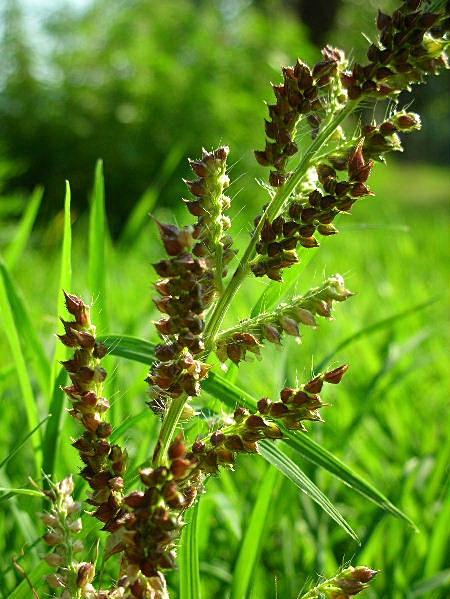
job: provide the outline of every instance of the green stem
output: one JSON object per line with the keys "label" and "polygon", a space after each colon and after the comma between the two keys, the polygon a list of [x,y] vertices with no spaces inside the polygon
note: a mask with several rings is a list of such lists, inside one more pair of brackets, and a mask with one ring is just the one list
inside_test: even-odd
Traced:
{"label": "green stem", "polygon": [[183,411],[186,402],[189,398],[184,394],[179,397],[172,400],[166,413],[162,423],[157,444],[154,451],[152,462],[155,467],[161,466],[165,463],[167,452],[170,445],[179,420]]}
{"label": "green stem", "polygon": [[[346,117],[350,115],[358,105],[358,101],[351,101],[335,116],[329,122],[306,151],[296,168],[284,186],[278,190],[267,207],[256,228],[241,260],[228,285],[211,312],[204,333],[205,347],[204,360],[215,347],[217,334],[232,300],[236,294],[248,272],[250,263],[255,255],[255,250],[265,219],[271,221],[275,218],[295,189],[305,176],[310,165],[317,152],[328,140],[335,130]],[[165,462],[167,451],[172,439],[185,404],[188,398],[184,394],[171,402],[163,421],[153,459],[153,465],[158,466]]]}
{"label": "green stem", "polygon": [[327,141],[342,121],[351,114],[358,104],[358,101],[351,101],[327,125],[309,147],[285,185],[278,190],[267,207],[255,230],[243,256],[227,287],[212,311],[205,329],[205,347],[207,352],[211,351],[214,346],[217,334],[230,304],[247,274],[251,260],[254,258],[256,245],[259,239],[262,228],[266,219],[272,221],[277,215],[295,189],[305,176],[316,153]]}

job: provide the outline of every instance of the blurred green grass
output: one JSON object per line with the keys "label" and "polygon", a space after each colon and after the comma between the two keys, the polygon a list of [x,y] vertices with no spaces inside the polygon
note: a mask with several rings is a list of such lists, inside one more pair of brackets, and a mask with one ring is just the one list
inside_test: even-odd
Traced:
{"label": "blurred green grass", "polygon": [[[301,346],[288,339],[281,349],[266,347],[261,363],[243,364],[236,381],[254,397],[276,396],[283,383],[302,379],[345,339],[373,323],[434,300],[428,307],[416,310],[395,324],[346,346],[333,357],[332,364],[350,363],[350,373],[341,385],[326,395],[332,405],[325,413],[326,423],[313,426],[308,434],[374,484],[413,519],[421,531],[418,535],[404,522],[386,514],[306,461],[300,466],[330,498],[360,536],[361,547],[354,542],[286,479],[274,484],[271,501],[277,508],[270,511],[264,526],[263,548],[251,580],[252,598],[293,597],[318,573],[330,574],[347,558],[383,570],[367,597],[399,599],[405,597],[445,597],[449,589],[446,557],[450,516],[447,494],[449,453],[447,395],[449,380],[447,352],[449,337],[447,283],[449,275],[448,204],[449,172],[440,166],[391,164],[387,167],[378,166],[370,183],[377,195],[358,204],[353,215],[337,222],[341,234],[324,242],[296,285],[299,294],[334,272],[341,272],[356,296],[336,309],[335,322],[322,321],[318,330],[305,329]],[[242,457],[236,472],[212,480],[199,508],[200,567],[204,597],[227,597],[233,570],[266,467],[263,460]],[[153,223],[149,222],[128,244],[114,245],[107,237],[105,280],[110,330],[98,330],[99,334],[120,333],[156,339],[150,320],[156,315],[151,302],[154,274],[150,265],[163,255]],[[34,234],[12,272],[48,356],[54,350],[63,213]],[[10,562],[26,541],[33,542],[42,531],[32,526],[39,500],[17,498],[0,502],[0,554],[4,556],[0,577],[0,597],[6,597],[19,579]],[[1,458],[7,455],[26,432],[24,407],[7,340],[0,329],[2,426],[0,434]],[[117,361],[111,364],[111,391],[116,425],[126,416],[143,411],[146,402],[145,365]],[[81,214],[73,224],[72,290],[91,300],[88,271],[88,218]],[[126,440],[133,466],[144,461],[155,440],[156,419],[149,411],[136,427],[127,431]],[[244,178],[243,189],[234,199],[235,229],[241,247],[248,237],[249,223],[258,210],[254,184]],[[27,443],[0,472],[2,486],[23,487],[33,472],[31,443]],[[62,445],[56,456],[56,476],[61,477],[79,466],[68,439],[77,434],[74,423],[64,420]],[[227,320],[245,317],[268,283],[254,279],[239,295]],[[40,392],[35,372],[29,370],[41,417],[46,416],[50,399]],[[39,561],[39,551],[27,549],[22,565],[28,571]],[[157,206],[157,214],[168,216],[164,206]],[[168,217],[173,221],[186,218],[180,213]],[[30,365],[32,357],[24,346],[25,358]],[[176,588],[176,573],[169,581]]]}

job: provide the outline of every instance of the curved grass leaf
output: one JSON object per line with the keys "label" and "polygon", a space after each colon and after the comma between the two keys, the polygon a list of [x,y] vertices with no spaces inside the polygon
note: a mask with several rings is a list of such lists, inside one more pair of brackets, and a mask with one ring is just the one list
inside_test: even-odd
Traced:
{"label": "curved grass leaf", "polygon": [[0,469],[2,469],[20,450],[26,443],[30,438],[51,416],[51,414],[47,415],[41,422],[24,437],[9,453],[0,463]]}
{"label": "curved grass leaf", "polygon": [[[325,469],[347,485],[386,511],[406,521],[415,528],[414,523],[400,510],[393,505],[384,494],[346,465],[334,455],[305,434],[287,430],[280,425],[283,429],[286,444],[298,454],[299,460],[306,459],[315,465]],[[256,410],[257,400],[245,391],[216,373],[211,373],[203,384],[203,389],[224,403],[233,410],[237,405],[242,405],[252,411]],[[154,344],[142,339],[117,335],[113,335],[100,338],[112,354],[146,364],[151,364],[154,358]]]}
{"label": "curved grass leaf", "polygon": [[97,323],[99,331],[104,331],[108,330],[108,322],[106,298],[106,278],[105,255],[106,233],[105,200],[103,169],[103,164],[102,160],[98,160],[96,164],[93,192],[91,202],[89,226],[89,260],[88,271],[89,287],[94,299],[93,308],[93,320]]}
{"label": "curved grass leaf", "polygon": [[[19,333],[14,316],[14,308],[10,303],[4,282],[4,276],[0,276],[0,312],[6,334],[13,358],[16,370],[24,406],[29,428],[34,430],[39,424],[39,414],[36,400],[29,375],[28,368],[21,346]],[[42,450],[39,435],[33,435],[32,440],[36,471],[39,476],[42,462]],[[3,267],[0,272],[4,273],[5,269]]]}
{"label": "curved grass leaf", "polygon": [[[43,492],[34,489],[22,488],[10,488],[0,487],[0,493],[4,493],[10,496],[19,495],[23,495],[37,497],[43,497]],[[6,497],[0,497],[0,501],[4,499]]]}
{"label": "curved grass leaf", "polygon": [[317,371],[321,371],[334,357],[340,351],[362,338],[378,332],[391,326],[405,318],[411,316],[435,303],[438,299],[434,298],[386,318],[375,322],[361,329],[338,343],[335,347],[317,366]]}
{"label": "curved grass leaf", "polygon": [[231,589],[230,599],[244,599],[248,596],[250,588],[250,582],[258,560],[263,544],[264,534],[268,528],[268,520],[274,500],[274,495],[277,491],[280,474],[278,470],[269,465],[268,468],[264,474],[256,496],[256,501],[250,517],[249,523],[242,541],[233,574],[233,578]]}
{"label": "curved grass leaf", "polygon": [[51,478],[55,470],[56,460],[59,455],[58,447],[59,445],[60,431],[62,430],[65,401],[65,396],[61,389],[66,380],[67,374],[63,368],[60,369],[55,382],[49,410],[50,414],[45,431],[43,442],[43,471]]}
{"label": "curved grass leaf", "polygon": [[50,378],[50,364],[38,335],[35,327],[32,323],[26,304],[19,290],[11,276],[6,265],[0,259],[0,278],[2,278],[4,287],[14,318],[23,349],[33,367],[36,378],[42,393],[45,397],[48,391],[48,382]]}
{"label": "curved grass leaf", "polygon": [[279,470],[303,492],[315,502],[351,537],[359,544],[358,536],[340,513],[331,502],[309,478],[304,473],[300,468],[287,454],[285,450],[286,446],[282,441],[276,444],[265,440],[260,443],[260,453],[266,460]]}
{"label": "curved grass leaf", "polygon": [[154,359],[154,349],[155,345],[147,340],[131,336],[123,335],[106,335],[97,337],[99,341],[105,344],[111,354],[116,356],[125,358],[130,360],[149,365]]}
{"label": "curved grass leaf", "polygon": [[8,597],[8,599],[29,599],[33,596],[29,584],[30,581],[32,585],[37,585],[43,580],[45,575],[50,572],[50,568],[47,563],[43,560],[41,560],[30,573],[27,573],[28,580],[23,580],[16,588]]}
{"label": "curved grass leaf", "polygon": [[133,208],[120,236],[119,245],[124,248],[130,248],[135,244],[148,219],[148,215],[156,205],[158,198],[161,189],[170,178],[178,166],[185,151],[185,144],[174,145],[159,169],[157,178],[144,193]]}
{"label": "curved grass leaf", "polygon": [[18,228],[13,240],[5,251],[5,262],[11,272],[12,271],[20,259],[27,244],[40,206],[44,191],[42,187],[36,187],[27,203],[26,208],[19,223]]}
{"label": "curved grass leaf", "polygon": [[197,532],[198,528],[199,502],[198,500],[194,507],[186,512],[186,525],[182,533],[179,552],[180,599],[201,599],[201,587],[199,569],[198,540]]}
{"label": "curved grass leaf", "polygon": [[[57,314],[61,315],[65,314],[65,303],[63,291],[71,291],[71,278],[72,274],[71,259],[72,238],[71,223],[71,192],[69,182],[66,180],[64,206],[64,226],[61,255],[60,277],[59,282],[57,305]],[[56,342],[52,366],[49,394],[52,397],[55,381],[60,367],[58,363],[66,358],[66,347],[58,342]]]}

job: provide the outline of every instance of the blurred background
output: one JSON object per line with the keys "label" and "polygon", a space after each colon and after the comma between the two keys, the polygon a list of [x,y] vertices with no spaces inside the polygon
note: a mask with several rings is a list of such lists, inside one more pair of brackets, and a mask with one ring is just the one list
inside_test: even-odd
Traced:
{"label": "blurred background", "polygon": [[[230,146],[234,228],[238,248],[247,242],[251,222],[266,199],[254,179],[263,176],[252,155],[264,142],[265,101],[271,100],[270,81],[279,82],[280,65],[292,64],[298,56],[308,62],[318,61],[323,43],[341,45],[351,57],[362,60],[377,9],[390,10],[398,4],[393,0],[127,0],[1,0],[0,9],[0,251],[47,357],[54,352],[66,178],[72,187],[72,290],[95,300],[89,281],[88,216],[96,160],[103,159],[106,192],[105,281],[107,302],[102,309],[100,332],[130,334],[154,339],[151,283],[156,279],[150,265],[163,255],[154,226],[147,217],[148,211],[172,222],[189,222],[180,199],[186,191],[181,178],[190,175],[186,159],[224,142]],[[335,503],[361,537],[361,546],[356,545],[288,481],[278,481],[273,492],[280,509],[266,517],[264,541],[252,576],[252,598],[294,598],[318,573],[331,574],[347,558],[382,569],[370,598],[447,597],[449,588],[448,536],[450,509],[447,493],[450,450],[446,393],[450,381],[447,364],[448,324],[450,143],[449,72],[401,98],[401,103],[422,114],[423,129],[404,140],[405,152],[376,167],[371,186],[377,195],[358,204],[352,217],[339,222],[341,234],[321,247],[295,287],[301,293],[336,271],[342,272],[357,296],[337,309],[336,321],[322,324],[319,331],[306,331],[301,347],[289,341],[277,354],[269,347],[261,364],[243,366],[236,381],[255,396],[276,395],[282,384],[300,379],[349,338],[355,337],[333,356],[334,363],[350,362],[352,374],[338,392],[332,390],[325,424],[310,431],[314,438],[374,484],[413,519],[421,530],[419,535],[307,462],[300,466]],[[226,597],[265,466],[243,458],[236,474],[211,481],[211,492],[202,503],[201,566],[205,597]],[[2,432],[0,438],[2,453],[14,447],[24,416],[15,363],[8,336],[0,328]],[[7,597],[20,579],[10,562],[29,538],[22,522],[31,522],[36,507],[17,498],[11,511],[6,502],[0,503],[0,523],[5,524],[0,549],[6,557],[0,571],[0,597]],[[142,411],[146,401],[145,366],[112,361],[116,425],[127,414]],[[26,485],[31,448],[25,445],[0,473],[2,487]],[[240,294],[229,316],[229,321],[246,315],[268,283],[257,279]],[[133,461],[154,442],[147,431],[157,425],[148,411],[148,422],[141,422],[127,439]],[[20,344],[30,366],[31,383],[42,417],[48,412],[49,400],[39,387],[26,338]],[[55,469],[60,477],[78,466],[73,449],[62,443]],[[36,549],[25,552],[24,564],[30,570],[39,559]],[[72,423],[65,422],[65,439],[77,432]]]}

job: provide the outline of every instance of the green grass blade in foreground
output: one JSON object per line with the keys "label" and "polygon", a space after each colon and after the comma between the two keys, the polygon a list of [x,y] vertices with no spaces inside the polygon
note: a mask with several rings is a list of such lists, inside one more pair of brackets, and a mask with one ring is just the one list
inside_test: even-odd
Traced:
{"label": "green grass blade in foreground", "polygon": [[50,478],[54,475],[56,460],[59,454],[59,438],[63,425],[64,403],[65,405],[64,394],[60,388],[65,384],[67,373],[61,366],[56,378],[52,395],[49,410],[50,414],[45,431],[43,442],[43,470]]}
{"label": "green grass blade in foreground", "polygon": [[26,435],[9,453],[0,463],[0,469],[4,467],[20,450],[26,443],[31,436],[47,421],[51,414],[47,415],[37,426],[28,433]]}
{"label": "green grass blade in foreground", "polygon": [[179,593],[180,599],[201,599],[201,587],[199,569],[198,540],[197,532],[198,528],[199,502],[198,500],[194,507],[186,512],[186,525],[183,530],[180,544],[178,565],[179,569],[180,584]]}
{"label": "green grass blade in foreground", "polygon": [[43,187],[37,187],[32,193],[17,229],[14,239],[5,251],[5,262],[11,272],[12,271],[20,259],[27,244],[43,197]]}
{"label": "green grass blade in foreground", "polygon": [[148,220],[148,216],[155,206],[157,202],[160,190],[173,174],[180,162],[185,150],[185,144],[180,144],[174,146],[167,156],[159,171],[157,178],[154,182],[144,193],[133,208],[120,237],[119,244],[125,249],[134,245],[144,227]]}
{"label": "green grass blade in foreground", "polygon": [[[296,451],[300,459],[306,459],[316,465],[325,469],[347,485],[386,511],[405,520],[414,527],[414,525],[408,517],[388,500],[385,495],[368,482],[326,449],[314,441],[306,434],[285,430],[286,444]],[[257,400],[248,393],[216,373],[210,373],[209,377],[203,382],[203,387],[206,391],[226,404],[229,408],[233,409],[238,405],[242,405],[255,412]],[[146,364],[151,364],[154,359],[154,345],[142,339],[116,335],[102,338],[112,354]]]}
{"label": "green grass blade in foreground", "polygon": [[405,318],[413,315],[425,309],[435,303],[438,299],[434,298],[425,302],[424,302],[381,320],[375,322],[361,329],[338,343],[335,347],[318,365],[316,369],[318,371],[323,370],[328,363],[332,360],[337,353],[360,339],[372,334],[376,333],[393,325]]}
{"label": "green grass blade in foreground", "polygon": [[[284,430],[286,444],[297,452],[299,459],[306,458],[314,464],[324,468],[353,489],[386,511],[390,512],[394,515],[403,519],[414,526],[410,519],[390,502],[383,494],[327,450],[310,438],[307,434]],[[232,384],[215,373],[211,373],[204,383],[205,390],[222,401],[233,410],[239,404],[244,406],[253,411],[256,409],[256,400],[244,390]]]}
{"label": "green grass blade in foreground", "polygon": [[[14,317],[14,309],[9,300],[4,283],[3,277],[0,277],[0,310],[1,318],[11,351],[13,358],[19,382],[20,388],[29,428],[34,430],[39,424],[39,414],[36,400],[29,375],[28,369],[22,349],[19,336]],[[42,461],[42,450],[39,435],[32,435],[33,454],[35,461],[36,472],[39,477]]]}
{"label": "green grass blade in foreground", "polygon": [[[71,192],[69,182],[66,180],[64,207],[64,226],[61,256],[61,261],[57,305],[57,316],[64,316],[66,313],[65,303],[63,291],[71,292],[72,267],[71,263],[72,241],[71,218]],[[60,367],[59,363],[66,358],[66,347],[57,340],[55,340],[55,346],[49,392],[50,397],[53,393],[54,385]]]}
{"label": "green grass blade in foreground", "polygon": [[303,492],[315,502],[352,538],[359,543],[358,536],[338,510],[334,507],[332,503],[304,473],[300,468],[286,453],[286,445],[282,442],[274,443],[270,441],[262,441],[260,444],[260,453],[265,459],[280,471]]}
{"label": "green grass blade in foreground", "polygon": [[111,354],[116,356],[125,358],[130,360],[149,365],[154,359],[154,349],[155,345],[147,340],[131,336],[123,335],[107,335],[103,336],[99,336],[98,340],[104,344],[105,344]]}
{"label": "green grass blade in foreground", "polygon": [[264,534],[267,530],[268,526],[268,520],[274,500],[274,494],[278,488],[278,484],[280,476],[278,470],[269,465],[262,478],[256,497],[256,502],[252,511],[247,529],[241,544],[233,574],[233,579],[231,589],[230,599],[245,599],[248,595],[250,588],[250,582],[262,548]]}
{"label": "green grass blade in foreground", "polygon": [[[43,497],[43,492],[34,489],[22,488],[8,488],[0,487],[0,493],[4,493],[9,496],[18,495],[23,495],[37,497]],[[2,501],[4,497],[0,497],[0,501]]]}
{"label": "green grass blade in foreground", "polygon": [[[43,446],[45,471],[50,477],[53,473],[59,439],[59,435],[63,425],[64,415],[64,394],[60,388],[62,382],[60,362],[67,358],[67,348],[56,339],[56,343],[52,365],[50,384],[48,395],[51,399],[49,410],[52,414],[47,424]],[[64,207],[64,229],[61,256],[60,277],[57,304],[57,311],[59,316],[66,315],[65,303],[63,291],[71,292],[72,267],[71,263],[72,241],[71,218],[71,193],[69,184],[66,180]]]}
{"label": "green grass blade in foreground", "polygon": [[[29,580],[33,586],[37,586],[51,570],[47,563],[42,559],[34,568],[31,573],[27,574]],[[8,597],[8,599],[30,599],[35,596],[30,588],[29,582],[24,579]]]}
{"label": "green grass blade in foreground", "polygon": [[301,253],[300,263],[286,270],[283,274],[283,282],[272,281],[268,284],[263,292],[258,299],[251,312],[251,319],[264,312],[268,312],[278,305],[281,301],[295,286],[306,267],[310,263],[317,253],[318,249],[310,248]]}
{"label": "green grass blade in foreground", "polygon": [[45,396],[48,392],[48,383],[51,371],[50,364],[35,328],[29,315],[27,306],[20,292],[12,278],[5,264],[0,259],[0,275],[3,280],[3,284],[13,313],[16,327],[27,357],[31,362],[42,393]]}
{"label": "green grass blade in foreground", "polygon": [[91,202],[89,226],[89,288],[93,297],[93,322],[95,322],[99,331],[104,332],[108,330],[108,321],[106,299],[106,271],[105,256],[106,234],[105,199],[103,169],[103,162],[99,159],[96,165],[95,172],[94,185]]}

